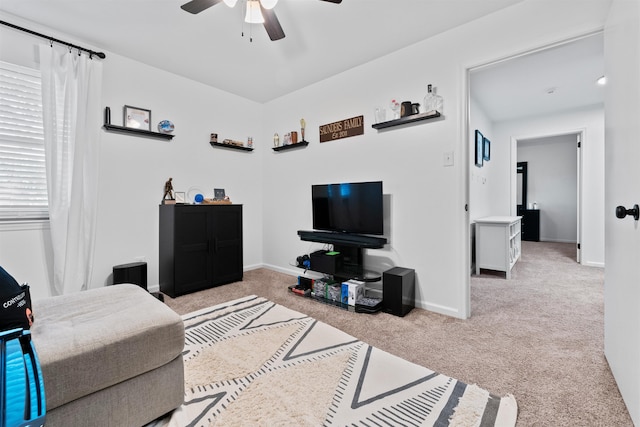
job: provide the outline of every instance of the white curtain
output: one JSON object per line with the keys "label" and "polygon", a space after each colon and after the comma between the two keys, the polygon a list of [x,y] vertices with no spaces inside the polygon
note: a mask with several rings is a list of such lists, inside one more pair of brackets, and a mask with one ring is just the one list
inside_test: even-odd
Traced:
{"label": "white curtain", "polygon": [[45,151],[51,237],[53,253],[53,268],[52,295],[59,295],[87,289],[91,280],[95,237],[96,231],[99,145],[101,109],[102,65],[99,59],[90,59],[87,55],[56,46],[41,45],[39,49],[42,81]]}

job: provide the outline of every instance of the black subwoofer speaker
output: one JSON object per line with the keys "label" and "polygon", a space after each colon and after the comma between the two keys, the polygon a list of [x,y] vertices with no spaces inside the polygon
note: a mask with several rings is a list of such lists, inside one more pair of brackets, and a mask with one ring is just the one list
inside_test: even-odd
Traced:
{"label": "black subwoofer speaker", "polygon": [[132,283],[138,285],[147,290],[147,262],[136,262],[132,263],[119,265],[113,267],[113,284],[128,283]]}
{"label": "black subwoofer speaker", "polygon": [[401,267],[395,267],[383,272],[383,311],[398,316],[404,316],[414,308],[415,302],[415,270]]}

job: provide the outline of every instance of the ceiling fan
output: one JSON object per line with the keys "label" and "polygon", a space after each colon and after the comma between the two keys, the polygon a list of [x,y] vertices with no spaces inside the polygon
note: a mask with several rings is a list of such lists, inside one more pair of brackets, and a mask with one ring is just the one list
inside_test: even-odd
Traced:
{"label": "ceiling fan", "polygon": [[[244,22],[255,23],[263,23],[264,26],[271,40],[273,41],[281,39],[285,37],[284,32],[273,9],[278,0],[247,0],[247,15]],[[223,1],[231,8],[236,4],[237,0],[192,0],[180,6],[182,9],[193,14],[197,14]],[[320,0],[323,1],[338,4],[343,0]]]}

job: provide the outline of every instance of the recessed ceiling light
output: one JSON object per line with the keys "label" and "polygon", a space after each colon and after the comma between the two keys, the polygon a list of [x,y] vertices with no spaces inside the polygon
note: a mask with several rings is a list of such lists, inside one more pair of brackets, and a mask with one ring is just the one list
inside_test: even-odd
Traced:
{"label": "recessed ceiling light", "polygon": [[601,76],[601,77],[597,79],[597,84],[602,86],[605,85],[607,81],[606,76]]}

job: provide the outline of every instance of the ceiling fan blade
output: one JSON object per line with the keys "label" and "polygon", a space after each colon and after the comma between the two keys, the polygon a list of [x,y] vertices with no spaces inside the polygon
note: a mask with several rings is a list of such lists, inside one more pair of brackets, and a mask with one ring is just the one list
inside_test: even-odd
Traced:
{"label": "ceiling fan blade", "polygon": [[337,4],[339,4],[343,1],[341,0],[321,0],[324,1],[329,2]]}
{"label": "ceiling fan blade", "polygon": [[193,0],[186,3],[181,6],[182,9],[193,14],[199,13],[221,2],[223,0]]}
{"label": "ceiling fan blade", "polygon": [[279,40],[285,37],[285,34],[273,9],[266,9],[260,5],[262,14],[265,21],[263,24],[271,40],[274,41]]}

